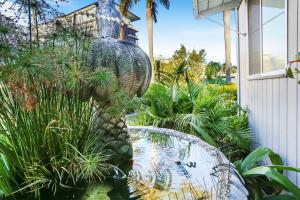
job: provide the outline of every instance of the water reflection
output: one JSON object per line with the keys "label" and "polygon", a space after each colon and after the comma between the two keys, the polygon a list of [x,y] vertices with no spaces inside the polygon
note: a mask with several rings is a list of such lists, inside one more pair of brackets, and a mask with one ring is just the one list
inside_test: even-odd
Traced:
{"label": "water reflection", "polygon": [[[223,185],[218,182],[218,176],[210,175],[214,172],[213,168],[216,166],[215,159],[206,150],[197,144],[193,144],[185,140],[174,137],[156,133],[134,131],[130,133],[134,152],[133,162],[124,169],[124,174],[118,171],[113,177],[119,177],[108,179],[105,183],[77,186],[79,187],[57,192],[54,198],[49,191],[42,192],[42,200],[64,200],[68,199],[79,200],[102,200],[106,199],[117,200],[138,200],[142,199],[147,200],[201,200],[210,199],[217,200],[219,193],[216,185]],[[14,199],[32,200],[32,197],[26,198],[25,197],[19,198],[12,198]],[[126,173],[126,178],[123,177]]]}
{"label": "water reflection", "polygon": [[167,200],[168,199],[187,199],[212,199],[215,194],[214,183],[215,179],[216,178],[210,175],[214,166],[214,164],[206,151],[199,146],[178,138],[155,133],[141,132],[132,132],[131,135],[134,153],[133,160],[133,167],[128,176],[128,184],[130,192],[130,198],[151,199]]}

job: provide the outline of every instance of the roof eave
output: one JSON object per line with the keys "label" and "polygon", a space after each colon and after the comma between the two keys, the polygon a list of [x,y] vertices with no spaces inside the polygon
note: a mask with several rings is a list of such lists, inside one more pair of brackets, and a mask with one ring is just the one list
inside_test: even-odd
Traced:
{"label": "roof eave", "polygon": [[239,7],[242,0],[233,1],[227,2],[222,5],[212,8],[207,8],[206,10],[202,10],[202,12],[199,8],[199,0],[193,0],[193,4],[194,14],[195,18],[204,18],[218,13],[222,12],[226,10],[230,10],[234,8]]}

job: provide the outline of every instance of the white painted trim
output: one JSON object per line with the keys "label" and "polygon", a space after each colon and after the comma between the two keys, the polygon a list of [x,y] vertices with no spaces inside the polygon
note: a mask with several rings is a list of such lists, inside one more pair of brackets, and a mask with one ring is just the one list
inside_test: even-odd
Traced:
{"label": "white painted trim", "polygon": [[[236,37],[236,44],[237,52],[236,50],[237,61],[238,77],[238,85],[237,102],[239,104],[241,104],[241,73],[240,56],[240,36],[237,32]],[[235,9],[236,19],[235,17],[236,21],[236,28],[239,33],[240,31],[240,27],[239,23],[240,23],[239,17],[239,12],[238,8]]]}
{"label": "white painted trim", "polygon": [[[261,52],[260,59],[260,73],[256,74],[250,74],[250,47],[249,42],[250,44],[249,36],[247,41],[248,45],[248,80],[266,79],[271,78],[276,78],[281,77],[279,78],[285,77],[285,69],[276,70],[269,72],[262,72],[264,71],[263,60],[264,53],[263,48],[263,32],[262,5],[262,0],[258,0],[260,1],[260,54]],[[288,0],[285,0],[285,22],[286,22],[285,26],[286,36],[285,40],[286,42],[286,62],[288,62],[289,49],[288,46],[289,42],[288,33],[289,28],[288,25],[288,9],[289,3],[288,5]],[[249,14],[248,1],[247,4],[246,10],[247,14],[247,22],[248,20],[247,29],[248,29],[247,33],[249,33]]]}
{"label": "white painted trim", "polygon": [[263,73],[259,74],[252,75],[248,76],[248,80],[256,80],[271,79],[280,78],[284,78],[286,77],[286,73],[285,69],[281,69],[279,70],[268,72]]}

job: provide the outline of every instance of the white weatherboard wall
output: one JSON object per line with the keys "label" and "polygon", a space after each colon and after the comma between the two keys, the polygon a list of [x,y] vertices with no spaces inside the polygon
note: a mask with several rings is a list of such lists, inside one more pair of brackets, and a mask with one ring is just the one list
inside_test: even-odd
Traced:
{"label": "white weatherboard wall", "polygon": [[[244,0],[238,9],[239,17],[239,31],[243,33],[247,33],[247,36],[239,35],[240,49],[239,53],[240,57],[240,103],[249,109],[249,119],[250,125],[253,130],[254,138],[255,142],[254,147],[262,145],[270,148],[281,155],[284,160],[286,165],[300,167],[300,86],[296,83],[300,79],[299,75],[296,80],[283,78],[283,76],[279,77],[272,77],[257,79],[249,79],[249,67],[248,44],[248,23],[247,2],[252,0]],[[294,60],[296,53],[300,51],[300,0],[287,0],[288,6],[288,60]],[[288,172],[287,175],[292,181],[300,186],[300,173]]]}

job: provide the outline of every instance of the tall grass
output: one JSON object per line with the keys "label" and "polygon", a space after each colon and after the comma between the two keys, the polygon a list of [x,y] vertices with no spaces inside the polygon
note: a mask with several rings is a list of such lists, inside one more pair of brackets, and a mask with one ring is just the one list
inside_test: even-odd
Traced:
{"label": "tall grass", "polygon": [[[55,31],[50,33],[38,47],[27,48],[18,46],[13,52],[8,50],[10,62],[3,62],[4,56],[0,53],[0,169],[0,195],[9,196],[17,193],[30,192],[34,193],[35,197],[40,197],[41,191],[45,189],[51,189],[53,193],[66,187],[72,187],[82,182],[97,182],[103,180],[112,167],[109,163],[109,158],[101,153],[103,147],[99,145],[99,136],[92,131],[92,124],[95,107],[100,107],[108,112],[117,113],[131,105],[127,94],[120,89],[113,73],[102,69],[93,70],[87,66],[86,58],[91,38],[86,33],[82,34],[74,29],[66,29],[62,27],[56,27]],[[96,106],[92,99],[96,92],[103,91],[105,99],[98,101]],[[0,33],[1,39],[11,32]],[[5,43],[5,47],[12,46]]]}
{"label": "tall grass", "polygon": [[0,90],[0,100],[1,100],[0,113],[0,192],[7,196],[15,192],[26,191],[34,192],[36,197],[39,197],[41,189],[45,188],[49,188],[54,192],[58,189],[72,186],[80,182],[91,182],[100,181],[104,178],[111,166],[107,163],[108,158],[101,153],[101,146],[96,145],[100,137],[92,132],[93,107],[94,106],[92,101],[83,102],[78,92],[71,93],[65,92],[56,86],[50,87],[37,83],[36,87],[28,89],[24,85],[22,89],[27,91],[22,93],[11,86],[3,85]]}

